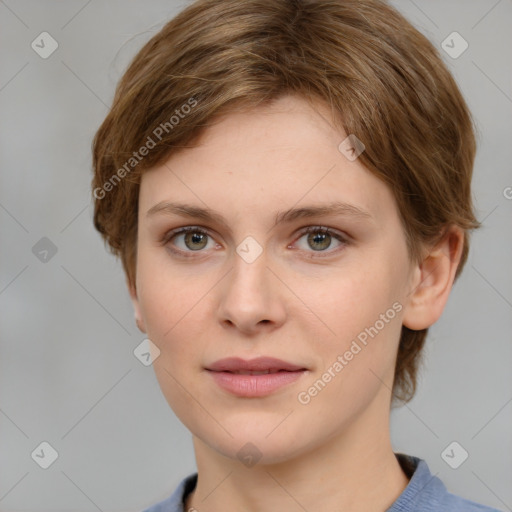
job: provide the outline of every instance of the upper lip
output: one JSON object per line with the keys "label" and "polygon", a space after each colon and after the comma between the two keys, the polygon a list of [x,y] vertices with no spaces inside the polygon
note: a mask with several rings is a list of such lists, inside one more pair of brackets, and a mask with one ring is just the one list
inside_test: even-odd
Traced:
{"label": "upper lip", "polygon": [[233,357],[221,359],[213,363],[205,368],[208,370],[220,372],[225,371],[233,372],[240,371],[267,371],[265,370],[276,371],[281,370],[290,371],[305,370],[305,367],[297,365],[278,359],[270,357],[261,357],[249,360],[245,360],[241,358]]}

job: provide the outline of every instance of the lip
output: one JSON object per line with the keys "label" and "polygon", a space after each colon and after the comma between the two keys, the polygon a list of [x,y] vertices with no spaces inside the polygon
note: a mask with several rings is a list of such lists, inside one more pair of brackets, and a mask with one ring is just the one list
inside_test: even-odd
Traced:
{"label": "lip", "polygon": [[[279,359],[268,357],[262,357],[250,360],[246,360],[239,358],[228,358],[219,360],[205,368],[219,387],[233,394],[242,397],[260,397],[268,395],[302,377],[309,369]],[[251,374],[247,372],[266,372],[268,373]]]}
{"label": "lip", "polygon": [[231,357],[216,361],[206,368],[208,370],[220,372],[256,371],[265,371],[267,370],[274,371],[282,370],[291,371],[303,370],[307,369],[303,366],[296,365],[282,360],[271,357],[261,357],[249,360],[245,360],[237,357]]}

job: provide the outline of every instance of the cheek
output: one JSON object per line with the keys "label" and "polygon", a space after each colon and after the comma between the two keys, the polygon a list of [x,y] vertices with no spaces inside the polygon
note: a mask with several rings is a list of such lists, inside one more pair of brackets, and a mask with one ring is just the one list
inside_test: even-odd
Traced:
{"label": "cheek", "polygon": [[208,290],[208,280],[203,276],[196,275],[185,268],[170,264],[166,251],[161,248],[154,249],[141,245],[138,253],[137,270],[137,283],[139,304],[149,335],[153,335],[155,339],[165,343],[165,339],[171,336],[179,324],[187,321],[201,298]]}
{"label": "cheek", "polygon": [[[139,299],[141,310],[146,326],[147,336],[160,350],[159,357],[154,361],[153,366],[160,387],[166,400],[185,425],[192,429],[194,425],[192,419],[204,413],[200,407],[193,407],[190,393],[201,403],[205,402],[201,389],[197,389],[197,375],[202,366],[205,335],[208,331],[206,310],[208,298],[208,290],[212,287],[208,283],[184,276],[166,274],[161,268],[149,266],[141,269],[140,280],[142,284]],[[207,425],[209,420],[206,416],[203,420]]]}
{"label": "cheek", "polygon": [[389,262],[384,262],[381,257],[379,261],[368,259],[362,267],[353,266],[348,273],[344,270],[332,276],[323,286],[324,293],[315,295],[313,288],[309,293],[309,297],[316,297],[316,304],[311,304],[311,308],[319,312],[319,317],[335,334],[327,333],[318,346],[317,351],[321,359],[320,370],[331,368],[339,356],[343,357],[343,370],[336,373],[345,376],[340,379],[350,381],[349,387],[354,391],[368,380],[379,381],[371,371],[381,378],[392,370],[401,330],[402,305],[399,284],[401,277]]}
{"label": "cheek", "polygon": [[295,399],[306,416],[311,428],[322,428],[312,418],[321,418],[323,425],[329,425],[334,430],[357,415],[368,406],[380,391],[386,393],[392,386],[395,359],[401,328],[400,304],[393,298],[385,279],[377,280],[377,275],[360,276],[355,272],[349,279],[337,281],[338,286],[329,286],[329,294],[322,297],[323,319],[337,335],[327,335],[314,347],[318,357],[316,371],[300,390]]}
{"label": "cheek", "polygon": [[[155,371],[163,375],[164,368],[181,381],[186,380],[191,373],[201,369],[203,350],[203,344],[207,343],[212,324],[212,289],[219,278],[214,275],[199,274],[176,266],[172,267],[161,260],[160,256],[151,258],[151,254],[146,254],[139,260],[138,275],[140,286],[138,297],[141,311],[145,324],[148,338],[159,347],[160,353],[155,365]],[[173,383],[169,382],[165,386],[168,387]]]}
{"label": "cheek", "polygon": [[388,267],[373,261],[368,261],[360,266],[354,265],[331,272],[328,278],[322,280],[320,289],[319,282],[310,283],[309,290],[305,290],[305,295],[311,298],[315,297],[315,304],[311,304],[311,309],[315,308],[319,313],[319,317],[329,325],[339,338],[345,339],[357,335],[359,331],[372,324],[379,319],[379,315],[389,309],[398,298],[398,290],[394,283],[393,274]]}

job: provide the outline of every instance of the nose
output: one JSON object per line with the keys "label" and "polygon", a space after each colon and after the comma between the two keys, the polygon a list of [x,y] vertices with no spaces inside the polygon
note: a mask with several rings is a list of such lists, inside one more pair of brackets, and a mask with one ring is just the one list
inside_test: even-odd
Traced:
{"label": "nose", "polygon": [[276,329],[284,323],[286,316],[285,300],[283,286],[273,273],[268,267],[265,251],[255,261],[248,263],[236,253],[234,257],[234,266],[223,281],[222,285],[219,290],[220,296],[218,307],[218,319],[224,328],[236,329],[244,334],[253,335],[261,331],[268,332]]}

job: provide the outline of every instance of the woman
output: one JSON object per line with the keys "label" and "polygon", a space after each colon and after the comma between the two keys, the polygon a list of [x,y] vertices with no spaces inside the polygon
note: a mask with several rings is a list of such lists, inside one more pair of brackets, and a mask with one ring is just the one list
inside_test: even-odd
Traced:
{"label": "woman", "polygon": [[150,512],[192,510],[213,512],[228,510],[474,511],[492,510],[450,494],[422,459],[392,452],[388,418],[392,401],[409,401],[414,394],[419,359],[428,328],[439,319],[452,287],[467,260],[469,230],[478,227],[473,211],[470,187],[475,148],[472,118],[457,86],[432,44],[395,10],[381,1],[200,0],[187,7],[144,46],[119,82],[113,106],[94,140],[95,226],[123,263],[139,329],[147,334],[155,373],[169,405],[192,434],[198,472],[184,479],[168,499],[146,510]]}

